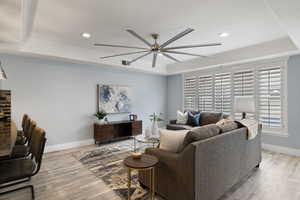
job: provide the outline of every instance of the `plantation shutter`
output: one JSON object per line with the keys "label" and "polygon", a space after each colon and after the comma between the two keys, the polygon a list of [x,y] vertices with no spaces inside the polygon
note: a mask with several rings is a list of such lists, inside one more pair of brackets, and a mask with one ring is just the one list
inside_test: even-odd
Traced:
{"label": "plantation shutter", "polygon": [[[239,72],[235,72],[233,75],[233,89],[234,97],[239,96],[253,96],[255,95],[254,78],[254,71],[243,71]],[[242,117],[242,113],[234,113],[235,120],[236,119],[241,119]],[[253,113],[247,113],[247,118],[254,118],[255,114]]]}
{"label": "plantation shutter", "polygon": [[195,76],[188,76],[184,78],[184,110],[198,110],[197,107],[197,77]]}
{"label": "plantation shutter", "polygon": [[212,111],[213,109],[213,79],[212,75],[208,75],[210,76],[205,76],[199,77],[198,82],[199,80],[198,92],[199,96],[198,97],[198,109],[201,111]]}
{"label": "plantation shutter", "polygon": [[280,67],[271,68],[258,71],[258,111],[259,119],[265,128],[282,128],[282,115],[281,111],[282,107],[281,102],[281,98],[282,86],[281,88],[282,80],[282,71]]}
{"label": "plantation shutter", "polygon": [[220,74],[216,74],[214,80],[215,90],[214,88],[215,96],[215,107],[215,111],[222,112],[228,114],[232,113],[231,112],[232,103],[231,90],[231,77],[230,73],[224,73]]}

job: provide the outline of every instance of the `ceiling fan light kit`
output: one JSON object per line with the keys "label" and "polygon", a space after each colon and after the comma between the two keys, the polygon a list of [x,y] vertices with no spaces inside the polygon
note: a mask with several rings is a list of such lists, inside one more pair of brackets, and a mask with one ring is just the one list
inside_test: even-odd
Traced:
{"label": "ceiling fan light kit", "polygon": [[153,55],[152,64],[153,69],[156,65],[157,61],[157,55],[161,55],[171,60],[176,62],[180,62],[181,61],[175,58],[176,57],[171,56],[172,54],[192,56],[199,57],[205,57],[207,56],[197,54],[178,51],[176,50],[179,49],[195,48],[202,47],[216,46],[223,45],[220,43],[211,43],[195,45],[190,45],[171,47],[167,47],[167,46],[186,35],[195,30],[191,28],[187,28],[187,29],[176,35],[162,44],[158,44],[157,40],[159,36],[159,35],[155,33],[151,34],[152,37],[154,41],[152,44],[132,30],[131,29],[127,29],[126,31],[136,38],[143,42],[147,47],[128,46],[124,45],[119,45],[103,44],[97,43],[93,45],[97,46],[110,47],[123,48],[141,50],[132,52],[118,54],[107,56],[101,57],[101,59],[105,59],[115,57],[130,55],[143,53],[143,54],[129,61],[125,60],[122,60],[122,64],[125,65],[129,65],[133,63],[142,58],[151,54]]}

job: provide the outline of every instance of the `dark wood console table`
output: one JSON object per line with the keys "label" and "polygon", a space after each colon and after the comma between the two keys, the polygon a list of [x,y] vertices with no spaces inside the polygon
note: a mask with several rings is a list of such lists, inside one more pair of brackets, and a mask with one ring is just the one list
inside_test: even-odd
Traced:
{"label": "dark wood console table", "polygon": [[95,144],[107,142],[117,140],[124,139],[141,134],[142,134],[142,122],[141,120],[137,120],[135,121],[120,121],[110,122],[106,124],[104,124],[94,123],[94,136]]}

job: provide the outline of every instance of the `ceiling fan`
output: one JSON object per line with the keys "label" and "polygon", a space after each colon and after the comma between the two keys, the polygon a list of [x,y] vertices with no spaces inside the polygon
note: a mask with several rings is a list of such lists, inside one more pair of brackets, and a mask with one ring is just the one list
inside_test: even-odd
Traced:
{"label": "ceiling fan", "polygon": [[128,32],[132,35],[140,40],[148,46],[146,47],[127,46],[121,45],[100,44],[98,43],[94,44],[95,46],[114,47],[121,48],[136,49],[141,51],[137,51],[131,52],[118,54],[107,56],[101,57],[101,59],[105,59],[114,57],[130,55],[135,54],[139,54],[144,53],[130,61],[127,61],[123,60],[122,63],[124,65],[129,65],[134,62],[142,58],[151,54],[153,54],[152,67],[156,66],[157,59],[157,55],[160,54],[176,62],[180,62],[179,60],[170,55],[171,54],[175,54],[192,56],[201,57],[207,57],[202,55],[177,51],[179,49],[183,49],[201,47],[216,46],[223,45],[220,43],[211,43],[195,45],[190,45],[170,47],[167,47],[168,45],[186,35],[194,31],[194,29],[188,28],[187,29],[180,33],[176,35],[167,41],[162,44],[161,45],[157,43],[157,40],[159,36],[158,34],[151,34],[152,37],[154,41],[154,43],[150,43],[145,39],[139,35],[134,31],[130,29],[125,30]]}

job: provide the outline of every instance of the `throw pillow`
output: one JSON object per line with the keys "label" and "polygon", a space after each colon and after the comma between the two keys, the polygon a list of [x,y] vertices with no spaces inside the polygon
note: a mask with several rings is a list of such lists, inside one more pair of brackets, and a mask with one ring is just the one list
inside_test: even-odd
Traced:
{"label": "throw pillow", "polygon": [[191,143],[202,140],[218,135],[220,132],[220,128],[215,124],[209,124],[211,125],[206,125],[204,126],[191,129],[186,135],[182,144],[179,148],[178,152],[179,152],[183,151],[185,147],[189,145]]}
{"label": "throw pillow", "polygon": [[188,116],[187,125],[194,126],[200,126],[200,113],[193,114],[192,112],[188,112]]}
{"label": "throw pillow", "polygon": [[177,118],[176,122],[177,124],[181,124],[185,125],[187,123],[188,117],[188,113],[186,112],[182,113],[184,112],[178,111],[177,112]]}
{"label": "throw pillow", "polygon": [[182,144],[186,135],[189,130],[181,130],[177,131],[162,129],[160,129],[160,144],[159,148],[169,152],[173,152],[174,153],[178,152],[179,148]]}
{"label": "throw pillow", "polygon": [[219,127],[220,127],[222,133],[224,133],[238,128],[238,124],[236,122],[229,118],[225,119],[222,119],[218,122],[215,124]]}
{"label": "throw pillow", "polygon": [[210,124],[215,124],[224,117],[221,116],[223,116],[222,113],[210,112],[201,112],[200,121],[202,126]]}

